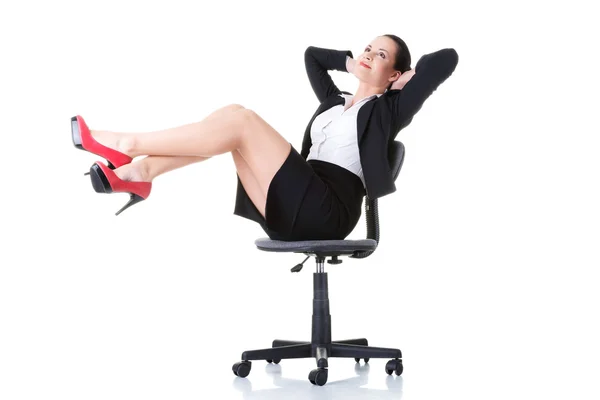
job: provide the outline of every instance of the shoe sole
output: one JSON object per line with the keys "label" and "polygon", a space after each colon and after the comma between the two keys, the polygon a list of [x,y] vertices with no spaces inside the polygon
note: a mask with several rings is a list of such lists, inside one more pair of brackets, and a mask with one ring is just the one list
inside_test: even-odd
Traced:
{"label": "shoe sole", "polygon": [[76,148],[83,150],[85,150],[83,147],[81,138],[81,134],[79,129],[79,125],[76,117],[72,117],[71,121],[72,137],[73,143]]}

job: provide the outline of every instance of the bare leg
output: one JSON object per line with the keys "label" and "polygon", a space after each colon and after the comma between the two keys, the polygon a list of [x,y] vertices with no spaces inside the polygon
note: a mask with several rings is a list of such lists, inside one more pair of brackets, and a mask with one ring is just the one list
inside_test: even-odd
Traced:
{"label": "bare leg", "polygon": [[[150,182],[158,176],[181,167],[208,159],[207,157],[181,156],[148,156],[139,161],[127,164],[115,170],[116,174],[123,180]],[[263,217],[265,217],[266,197],[263,193],[259,185],[250,168],[238,150],[231,151],[239,178],[248,196],[257,208]]]}
{"label": "bare leg", "polygon": [[147,155],[180,156],[198,156],[211,157],[240,147],[240,133],[243,129],[247,118],[252,114],[251,110],[246,109],[241,106],[233,105],[242,108],[231,114],[231,118],[206,118],[202,121],[157,131],[137,133],[129,133],[91,130],[91,134],[97,141],[132,157]]}
{"label": "bare leg", "polygon": [[254,174],[240,152],[237,150],[232,152],[233,158],[240,181],[250,199],[263,217],[265,217],[266,201],[266,195],[261,188]]}
{"label": "bare leg", "polygon": [[115,170],[116,175],[121,179],[128,181],[136,181],[151,182],[158,176],[170,171],[195,163],[203,161],[210,157],[192,156],[147,156],[142,159],[123,165]]}
{"label": "bare leg", "polygon": [[[116,169],[115,172],[120,179],[132,181],[141,181],[150,182],[156,177],[165,173],[188,165],[206,160],[212,157],[196,156],[153,156],[151,155]],[[244,108],[241,105],[233,104],[221,108],[210,114],[204,121],[225,116]],[[91,131],[96,138],[103,137],[101,131]]]}
{"label": "bare leg", "polygon": [[[150,153],[153,145],[160,149],[183,149],[184,154],[199,154],[206,145],[209,150],[207,157],[229,151],[232,153],[239,177],[248,195],[262,215],[265,216],[265,208],[266,196],[271,180],[290,152],[291,144],[254,112],[238,107],[238,112],[217,118],[208,118],[198,123],[190,124],[175,128],[143,134],[122,134],[109,132],[104,138],[108,138],[112,134],[117,142],[129,141],[129,155],[136,156],[137,154]],[[149,157],[145,159],[155,159],[155,174],[147,173],[150,177],[204,159],[197,156],[184,156],[186,157],[161,158]],[[95,138],[102,143],[101,133]],[[150,139],[146,145],[146,138]],[[151,149],[146,151],[141,149]]]}

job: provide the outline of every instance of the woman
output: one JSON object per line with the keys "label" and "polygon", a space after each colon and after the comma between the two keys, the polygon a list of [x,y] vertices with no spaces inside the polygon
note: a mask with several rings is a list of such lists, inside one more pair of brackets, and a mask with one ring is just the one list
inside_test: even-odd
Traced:
{"label": "woman", "polygon": [[[439,85],[452,74],[459,60],[455,49],[444,49],[421,57],[414,70],[410,68],[411,55],[404,41],[395,35],[384,35],[375,38],[355,61],[351,51],[330,50],[311,46],[305,52],[306,70],[312,87],[321,103],[305,131],[301,154],[285,139],[256,113],[236,103],[217,110],[202,121],[164,130],[145,133],[124,133],[89,130],[81,116],[72,117],[72,135],[75,146],[106,158],[109,166],[101,162],[95,162],[89,171],[94,189],[100,193],[129,192],[132,198],[117,214],[149,196],[154,178],[169,171],[224,153],[231,153],[236,167],[238,183],[234,214],[258,222],[270,238],[278,240],[343,239],[354,229],[360,217],[363,197],[377,198],[393,192],[395,188],[387,159],[387,147],[401,129],[408,125],[423,103]],[[329,76],[328,70],[348,71],[360,80],[356,95],[340,91]],[[131,159],[143,155],[149,156],[135,162]]]}

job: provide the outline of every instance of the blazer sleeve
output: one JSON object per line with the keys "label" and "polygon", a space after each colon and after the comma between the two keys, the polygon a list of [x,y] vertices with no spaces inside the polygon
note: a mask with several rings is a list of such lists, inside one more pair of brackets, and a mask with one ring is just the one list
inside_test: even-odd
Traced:
{"label": "blazer sleeve", "polygon": [[403,121],[411,119],[421,108],[426,99],[452,74],[456,67],[458,62],[458,53],[452,48],[445,48],[421,57],[415,67],[415,74],[405,85],[400,91],[399,95],[395,96],[392,105],[394,114]]}
{"label": "blazer sleeve", "polygon": [[313,46],[309,46],[305,52],[305,66],[310,83],[320,103],[321,103],[328,97],[334,94],[341,93],[341,90],[336,86],[327,70],[334,70],[348,72],[346,68],[346,56],[353,57],[351,50],[337,50],[321,48]]}

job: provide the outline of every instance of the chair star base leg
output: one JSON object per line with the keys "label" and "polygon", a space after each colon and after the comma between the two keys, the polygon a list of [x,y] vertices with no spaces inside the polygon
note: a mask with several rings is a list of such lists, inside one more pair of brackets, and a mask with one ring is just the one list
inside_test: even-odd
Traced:
{"label": "chair star base leg", "polygon": [[335,358],[335,357],[356,358],[391,358],[398,359],[402,358],[402,352],[398,349],[386,348],[340,343],[333,343],[331,346],[331,353],[330,357]]}
{"label": "chair star base leg", "polygon": [[242,353],[242,360],[246,361],[255,360],[275,360],[299,358],[306,358],[311,357],[311,352],[312,348],[311,344],[295,344],[293,345],[282,346],[263,349],[246,351]]}

